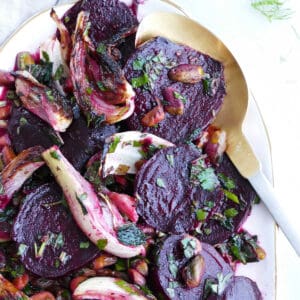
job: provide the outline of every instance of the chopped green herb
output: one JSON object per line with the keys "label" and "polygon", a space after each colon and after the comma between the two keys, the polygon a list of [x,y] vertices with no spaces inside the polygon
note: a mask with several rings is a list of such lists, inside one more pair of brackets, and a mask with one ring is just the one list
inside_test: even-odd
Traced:
{"label": "chopped green herb", "polygon": [[63,247],[64,243],[64,240],[62,232],[61,234],[60,232],[57,236],[54,244],[54,248],[58,249]]}
{"label": "chopped green herb", "polygon": [[118,137],[114,137],[113,141],[110,143],[108,153],[114,153],[117,147],[120,142],[121,138],[120,136],[116,136]]}
{"label": "chopped green herb", "polygon": [[52,75],[53,63],[51,62],[43,62],[42,60],[41,64],[34,64],[26,66],[26,69],[30,72],[32,76],[36,78],[38,82],[45,84],[48,84],[52,79]]}
{"label": "chopped green herb", "polygon": [[101,81],[97,81],[97,85],[100,90],[104,92],[107,91],[108,91],[108,89]]}
{"label": "chopped green herb", "polygon": [[46,51],[42,51],[42,56],[44,61],[48,63],[49,61],[50,63],[50,58],[48,53]]}
{"label": "chopped green herb", "polygon": [[198,221],[204,221],[207,217],[208,213],[202,209],[198,209],[197,211],[196,209],[196,217]]}
{"label": "chopped green herb", "polygon": [[137,293],[130,285],[130,284],[125,281],[121,279],[116,279],[115,282],[117,286],[118,286],[126,292],[132,295],[137,295]]}
{"label": "chopped green herb", "polygon": [[86,93],[89,95],[91,95],[93,91],[94,90],[90,87],[87,87],[86,89]]}
{"label": "chopped green herb", "polygon": [[99,239],[97,242],[97,246],[99,249],[100,250],[104,250],[106,246],[108,241],[106,240],[108,239]]}
{"label": "chopped green herb", "polygon": [[226,198],[232,201],[237,204],[241,203],[240,202],[239,199],[237,195],[227,190],[223,190],[224,194],[225,194]]}
{"label": "chopped green herb", "polygon": [[131,83],[133,88],[138,88],[143,86],[149,83],[150,81],[150,80],[149,76],[145,73],[144,72],[141,76],[137,77],[131,79]]}
{"label": "chopped green herb", "polygon": [[184,252],[184,256],[187,258],[190,258],[194,256],[194,254],[196,247],[196,243],[195,239],[188,237],[185,238],[181,240],[181,244],[183,248]]}
{"label": "chopped green herb", "polygon": [[236,185],[234,181],[230,178],[224,174],[219,172],[218,177],[221,183],[225,188],[225,189],[230,190],[231,190],[237,187],[236,186]]}
{"label": "chopped green herb", "polygon": [[203,231],[205,234],[206,235],[210,235],[212,233],[212,229],[210,228],[204,228]]}
{"label": "chopped green herb", "polygon": [[207,94],[210,94],[211,92],[212,79],[210,78],[205,78],[202,80],[204,92]]}
{"label": "chopped green herb", "polygon": [[17,98],[17,96],[15,92],[11,90],[8,90],[6,94],[6,98],[10,100],[13,100]]}
{"label": "chopped green herb", "polygon": [[226,209],[224,212],[225,217],[227,218],[231,218],[235,217],[238,213],[238,211],[234,208],[228,208],[230,209]]}
{"label": "chopped green herb", "polygon": [[69,16],[65,16],[64,18],[64,22],[67,23],[70,21],[70,17]]}
{"label": "chopped green herb", "polygon": [[89,248],[90,244],[88,241],[86,242],[80,242],[80,249],[85,249]]}
{"label": "chopped green herb", "polygon": [[205,190],[211,191],[217,187],[219,183],[217,176],[216,176],[213,168],[209,167],[206,166],[204,159],[201,157],[192,163],[190,178],[191,183],[197,186],[197,185],[201,185],[201,187]]}
{"label": "chopped green herb", "polygon": [[19,121],[20,126],[23,126],[27,124],[28,122],[26,118],[25,117],[21,117]]}
{"label": "chopped green herb", "polygon": [[129,223],[122,226],[117,229],[117,237],[120,242],[126,245],[133,246],[138,246],[144,244],[146,240],[145,234],[134,224],[133,223]]}
{"label": "chopped green herb", "polygon": [[170,154],[167,154],[166,157],[171,167],[174,167],[174,155]]}
{"label": "chopped green herb", "polygon": [[61,157],[60,156],[55,150],[51,151],[50,152],[50,156],[55,159],[58,160],[60,160]]}
{"label": "chopped green herb", "polygon": [[133,61],[133,70],[142,70],[144,66],[145,62],[145,59],[141,58],[139,58]]}
{"label": "chopped green herb", "polygon": [[126,271],[127,269],[127,260],[119,258],[118,259],[115,265],[114,266],[115,270],[118,271]]}
{"label": "chopped green herb", "polygon": [[83,201],[87,198],[87,194],[86,193],[82,193],[84,194],[78,195],[76,193],[76,198],[78,201],[81,207],[83,214],[86,215],[88,213],[86,208],[84,204],[83,205]]}
{"label": "chopped green herb", "polygon": [[46,93],[47,99],[51,102],[53,102],[55,99],[51,90],[47,90]]}
{"label": "chopped green herb", "polygon": [[173,92],[175,98],[181,100],[183,104],[186,104],[187,100],[186,97],[185,97],[179,93],[175,91],[174,90],[174,94]]}
{"label": "chopped green herb", "polygon": [[165,183],[162,178],[157,178],[156,181],[156,185],[161,188],[165,188],[166,187]]}
{"label": "chopped green herb", "polygon": [[142,145],[141,141],[133,141],[133,147],[141,147]]}
{"label": "chopped green herb", "polygon": [[107,50],[106,49],[106,45],[103,43],[99,43],[97,48],[97,52],[101,54],[105,54]]}
{"label": "chopped green herb", "polygon": [[59,81],[62,77],[64,73],[64,69],[62,64],[60,64],[58,68],[56,70],[53,78],[55,79],[53,80],[57,80]]}
{"label": "chopped green herb", "polygon": [[177,262],[176,264],[175,258],[173,254],[169,254],[167,257],[168,261],[168,268],[172,276],[175,278],[177,277],[178,269]]}
{"label": "chopped green herb", "polygon": [[59,268],[60,264],[60,260],[59,259],[55,259],[55,260],[54,264],[55,268]]}
{"label": "chopped green herb", "polygon": [[259,195],[256,195],[254,200],[253,202],[254,204],[258,204],[262,201],[261,200],[258,196]]}
{"label": "chopped green herb", "polygon": [[21,256],[25,253],[28,248],[28,246],[24,244],[20,244],[18,248],[18,253],[17,254]]}

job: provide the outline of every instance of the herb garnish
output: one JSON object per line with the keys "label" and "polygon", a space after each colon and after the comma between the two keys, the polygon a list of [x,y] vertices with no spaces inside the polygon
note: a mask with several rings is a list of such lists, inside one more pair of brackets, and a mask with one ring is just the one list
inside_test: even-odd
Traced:
{"label": "herb garnish", "polygon": [[238,213],[238,211],[234,208],[228,208],[230,209],[226,209],[224,212],[225,217],[227,218],[231,218],[235,217]]}
{"label": "herb garnish", "polygon": [[239,199],[237,195],[227,190],[223,190],[224,194],[226,197],[228,199],[232,201],[237,204],[241,203],[240,202]]}
{"label": "herb garnish", "polygon": [[223,187],[224,186],[227,190],[231,190],[236,188],[236,185],[233,179],[229,177],[222,173],[220,173],[219,172],[218,177]]}
{"label": "herb garnish", "polygon": [[251,6],[258,11],[263,15],[270,21],[277,20],[282,20],[290,18],[293,12],[289,8],[285,8],[284,6],[284,2],[276,0],[254,0],[256,1],[252,1]]}
{"label": "herb garnish", "polygon": [[150,81],[150,80],[149,76],[145,73],[144,72],[141,76],[137,77],[131,79],[131,84],[133,88],[138,88],[143,86],[149,83]]}
{"label": "herb garnish", "polygon": [[105,54],[107,50],[106,47],[107,46],[103,43],[99,43],[97,47],[97,52],[100,54]]}
{"label": "herb garnish", "polygon": [[116,279],[115,282],[117,286],[118,286],[126,292],[132,295],[137,295],[137,293],[130,285],[130,284],[125,281],[121,279]]}
{"label": "herb garnish", "polygon": [[184,256],[189,259],[190,258],[194,256],[194,254],[196,247],[196,243],[195,239],[188,237],[185,238],[181,240],[181,244],[183,248],[184,252]]}
{"label": "herb garnish", "polygon": [[156,181],[156,185],[161,188],[165,188],[166,187],[165,184],[164,180],[161,178],[157,178]]}
{"label": "herb garnish", "polygon": [[175,98],[181,100],[183,104],[186,104],[187,100],[186,97],[175,91],[174,90],[173,94]]}
{"label": "herb garnish", "polygon": [[233,275],[232,273],[228,273],[228,274],[224,276],[222,273],[218,273],[217,275],[217,279],[212,279],[210,278],[205,280],[204,295],[204,299],[208,299],[206,298],[211,294],[215,294],[221,296],[225,290],[229,283],[231,278]]}
{"label": "herb garnish", "polygon": [[80,249],[85,249],[89,248],[90,244],[88,241],[86,242],[80,242]]}
{"label": "herb garnish", "polygon": [[219,182],[217,176],[216,176],[213,168],[209,167],[207,167],[203,157],[199,157],[199,158],[192,162],[190,178],[190,182],[195,186],[200,185],[205,190],[211,191],[219,185]]}
{"label": "herb garnish", "polygon": [[64,69],[62,64],[60,64],[56,70],[53,78],[54,80],[58,80],[59,81],[62,77],[64,73]]}
{"label": "herb garnish", "polygon": [[81,207],[83,214],[86,215],[88,213],[86,208],[84,204],[83,205],[83,201],[87,198],[87,193],[82,193],[84,194],[78,195],[76,193],[76,198],[78,201]]}
{"label": "herb garnish", "polygon": [[97,242],[97,246],[99,250],[104,250],[106,246],[108,241],[106,240],[108,239],[99,239]]}
{"label": "herb garnish", "polygon": [[114,137],[113,141],[111,142],[109,146],[108,153],[114,153],[117,147],[120,142],[121,138],[120,136],[116,136],[118,137]]}
{"label": "herb garnish", "polygon": [[122,226],[117,229],[117,237],[120,242],[126,245],[133,246],[138,246],[144,244],[146,240],[145,234],[134,224],[133,223],[129,223]]}
{"label": "herb garnish", "polygon": [[50,151],[50,156],[55,159],[58,160],[60,160],[61,157],[60,156],[56,151]]}
{"label": "herb garnish", "polygon": [[206,211],[202,209],[198,209],[197,211],[196,209],[196,217],[198,221],[205,221],[206,217],[207,219],[208,213],[207,211],[206,213]]}

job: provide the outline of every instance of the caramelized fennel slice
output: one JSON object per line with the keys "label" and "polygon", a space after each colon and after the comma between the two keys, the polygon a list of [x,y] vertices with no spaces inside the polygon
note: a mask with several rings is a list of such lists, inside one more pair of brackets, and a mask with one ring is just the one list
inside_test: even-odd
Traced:
{"label": "caramelized fennel slice", "polygon": [[42,156],[53,174],[56,180],[61,187],[63,191],[73,216],[78,225],[88,238],[101,249],[119,257],[128,258],[136,256],[145,253],[145,249],[142,245],[134,247],[135,246],[127,246],[121,243],[117,238],[114,221],[115,217],[113,211],[109,209],[110,203],[104,201],[106,199],[99,199],[90,183],[85,179],[74,168],[63,155],[57,146],[54,146],[43,152]]}
{"label": "caramelized fennel slice", "polygon": [[42,160],[41,155],[44,150],[44,148],[40,146],[35,146],[22,151],[16,156],[9,164],[5,166],[1,173],[1,182],[3,186],[4,192],[8,199],[11,199],[14,193],[19,190],[25,181],[38,169],[46,163]]}
{"label": "caramelized fennel slice", "polygon": [[102,167],[103,176],[105,177],[112,174],[116,175],[135,174],[137,171],[137,163],[146,157],[143,157],[152,149],[158,149],[175,146],[174,144],[166,140],[152,134],[135,131],[127,131],[125,132],[117,133],[106,139],[106,143],[108,144],[108,152],[105,157]]}
{"label": "caramelized fennel slice", "polygon": [[108,277],[95,277],[86,280],[78,285],[73,294],[73,300],[90,299],[107,299],[116,299],[116,298],[132,300],[147,300],[142,291],[137,288],[136,286],[118,278]]}

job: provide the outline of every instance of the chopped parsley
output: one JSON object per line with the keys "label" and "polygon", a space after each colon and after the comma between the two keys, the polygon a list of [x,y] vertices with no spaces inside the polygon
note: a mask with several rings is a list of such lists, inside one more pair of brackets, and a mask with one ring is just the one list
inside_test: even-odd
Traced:
{"label": "chopped parsley", "polygon": [[64,73],[64,69],[62,64],[60,64],[58,68],[56,70],[53,78],[54,80],[58,80],[58,81],[62,78]]}
{"label": "chopped parsley", "polygon": [[97,47],[97,52],[100,54],[105,54],[107,49],[106,50],[106,45],[103,43],[99,43]]}
{"label": "chopped parsley", "polygon": [[50,152],[50,156],[55,159],[58,160],[60,160],[61,157],[60,156],[55,150],[51,151]]}
{"label": "chopped parsley", "polygon": [[84,194],[78,195],[76,193],[76,198],[78,201],[81,207],[83,214],[86,215],[88,213],[84,204],[83,205],[83,201],[87,198],[87,193],[82,193]]}
{"label": "chopped parsley", "polygon": [[203,158],[204,157],[200,157],[192,163],[191,169],[190,180],[192,184],[196,186],[199,185],[205,190],[211,191],[215,189],[219,184],[219,180],[215,174],[214,169],[210,167],[207,167]]}
{"label": "chopped parsley", "polygon": [[116,279],[114,283],[126,292],[132,295],[137,295],[137,292],[133,289],[129,283],[121,279]]}
{"label": "chopped parsley", "polygon": [[101,81],[97,81],[97,85],[101,92],[102,90],[104,92],[109,90]]}
{"label": "chopped parsley", "polygon": [[166,156],[167,160],[171,167],[174,167],[174,155],[170,154],[167,154]]}
{"label": "chopped parsley", "polygon": [[236,184],[235,183],[231,178],[222,173],[220,173],[219,172],[218,177],[222,185],[225,189],[230,190],[234,189],[236,188]]}
{"label": "chopped parsley", "polygon": [[47,90],[46,93],[47,99],[51,102],[53,102],[55,99],[53,94],[51,90]]}
{"label": "chopped parsley", "polygon": [[121,139],[120,136],[116,136],[118,137],[114,137],[113,141],[111,142],[109,146],[108,153],[114,153],[117,147],[120,142]]}
{"label": "chopped parsley", "polygon": [[226,209],[224,212],[225,217],[228,218],[232,218],[236,216],[237,214],[238,216],[238,211],[234,208],[228,208],[230,209]]}
{"label": "chopped parsley", "polygon": [[208,213],[207,211],[206,213],[206,211],[202,209],[198,209],[197,211],[196,209],[196,217],[198,221],[205,221],[206,217],[207,219]]}
{"label": "chopped parsley", "polygon": [[157,178],[156,181],[156,185],[161,188],[165,188],[166,186],[164,180],[161,178]]}
{"label": "chopped parsley", "polygon": [[96,244],[99,250],[104,250],[108,242],[107,239],[99,239],[98,241],[97,239],[97,244]]}
{"label": "chopped parsley", "polygon": [[143,86],[149,83],[150,81],[150,80],[149,76],[145,73],[144,72],[141,76],[132,78],[131,80],[131,84],[133,88],[138,88]]}
{"label": "chopped parsley", "polygon": [[89,248],[90,244],[88,241],[86,242],[80,242],[80,249],[85,249]]}
{"label": "chopped parsley", "polygon": [[196,247],[196,242],[194,238],[187,237],[181,240],[181,244],[183,248],[184,252],[184,256],[189,259],[190,257],[191,259],[194,255]]}
{"label": "chopped parsley", "polygon": [[138,246],[144,244],[146,240],[145,234],[134,224],[133,223],[129,223],[122,226],[117,229],[117,237],[120,242],[126,245],[131,246]]}
{"label": "chopped parsley", "polygon": [[173,94],[175,98],[181,101],[182,101],[183,104],[186,104],[187,100],[186,97],[185,97],[179,93],[175,91],[174,90]]}
{"label": "chopped parsley", "polygon": [[93,91],[94,90],[90,87],[87,87],[86,89],[86,93],[89,95],[91,95]]}
{"label": "chopped parsley", "polygon": [[146,59],[141,58],[137,58],[137,59],[133,61],[133,70],[134,70],[138,71],[143,70],[144,65],[146,61],[144,60]]}
{"label": "chopped parsley", "polygon": [[50,63],[50,58],[48,53],[46,51],[42,51],[42,57],[44,61],[48,63],[49,61]]}
{"label": "chopped parsley", "polygon": [[228,199],[232,201],[237,204],[241,203],[240,202],[239,199],[237,195],[227,190],[223,190],[224,194],[226,197]]}
{"label": "chopped parsley", "polygon": [[23,126],[27,124],[28,122],[26,118],[25,117],[21,117],[19,121],[20,126]]}

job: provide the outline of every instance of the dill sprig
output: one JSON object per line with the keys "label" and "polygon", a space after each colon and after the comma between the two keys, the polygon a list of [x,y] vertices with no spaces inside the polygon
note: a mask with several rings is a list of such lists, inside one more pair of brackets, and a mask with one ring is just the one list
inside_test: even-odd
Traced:
{"label": "dill sprig", "polygon": [[290,18],[292,14],[293,13],[291,9],[289,8],[284,7],[284,2],[283,2],[276,0],[254,0],[256,1],[252,1],[251,6],[262,14],[266,17],[267,17],[269,21],[278,20],[282,20]]}

